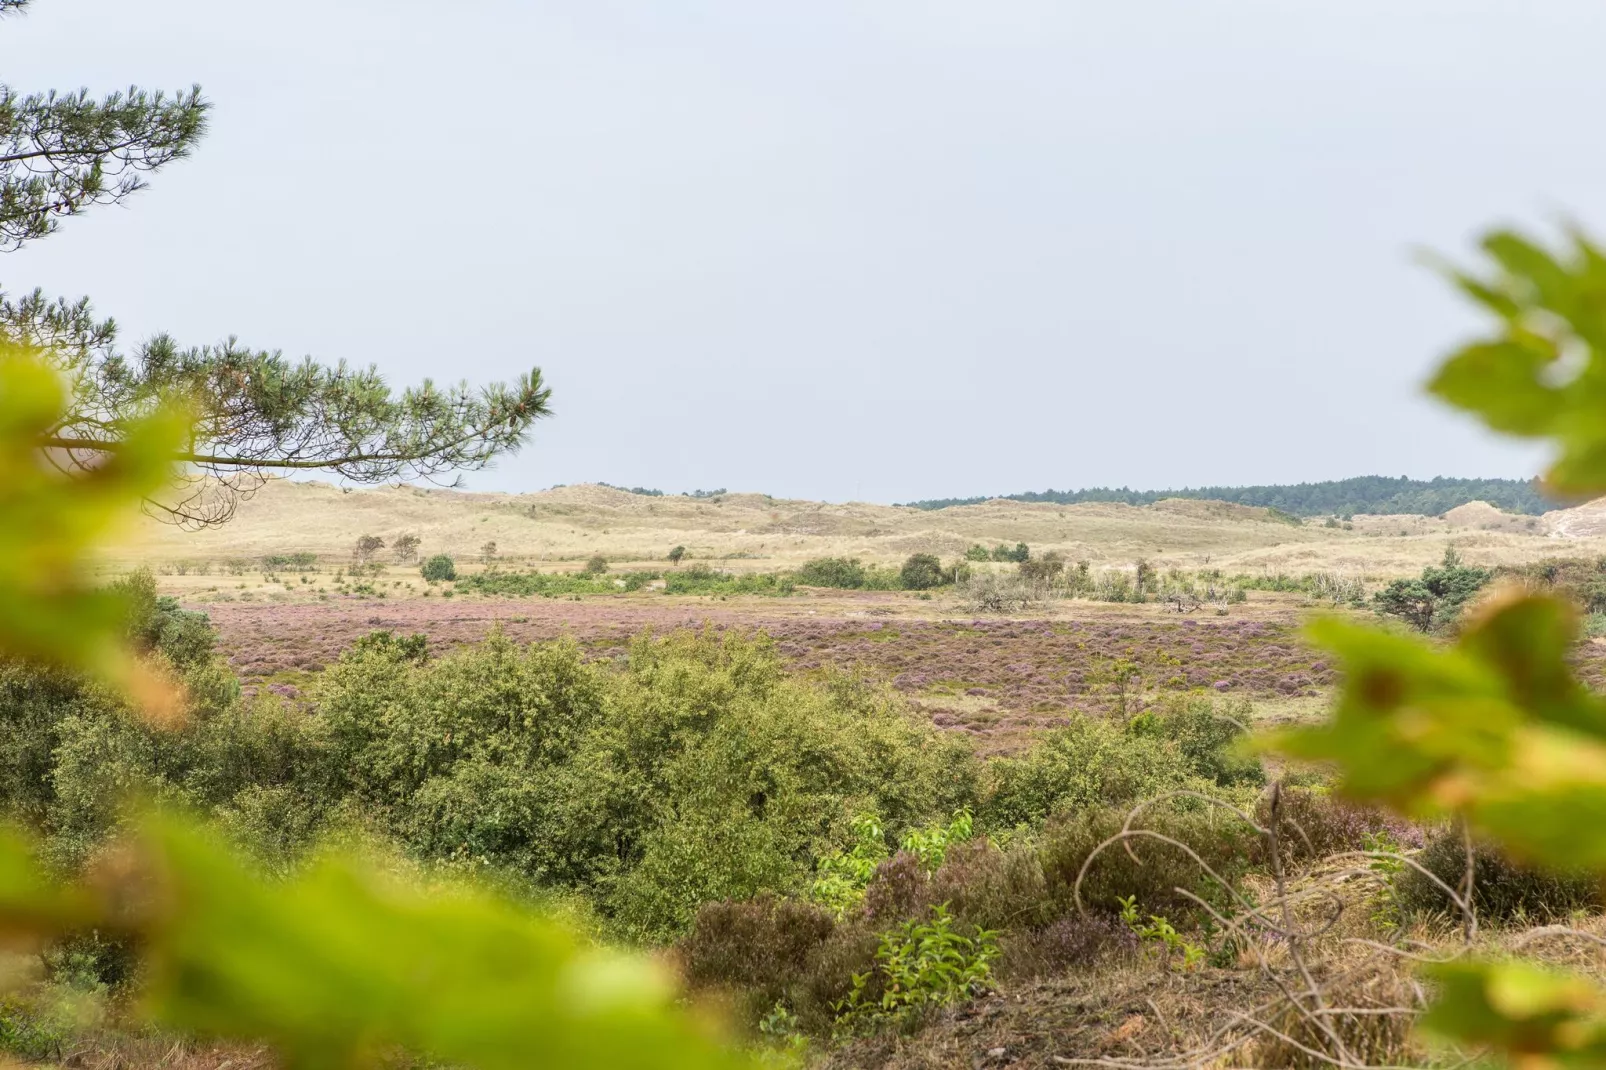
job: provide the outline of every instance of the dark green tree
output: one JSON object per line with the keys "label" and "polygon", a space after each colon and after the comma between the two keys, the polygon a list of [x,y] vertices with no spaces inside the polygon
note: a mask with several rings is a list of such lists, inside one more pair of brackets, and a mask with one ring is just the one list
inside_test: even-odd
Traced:
{"label": "dark green tree", "polygon": [[[152,514],[195,527],[229,520],[237,502],[273,474],[318,471],[360,483],[432,479],[481,467],[521,445],[534,421],[551,413],[539,368],[508,385],[438,387],[428,381],[395,395],[374,367],[325,366],[243,346],[232,338],[216,346],[182,347],[163,334],[127,352],[118,347],[116,323],[95,317],[88,301],[51,300],[38,291],[17,296],[0,293],[0,339],[39,348],[57,365],[74,391],[69,411],[41,444],[47,460],[65,470],[94,470],[122,449],[124,428],[167,398],[184,399],[197,417],[195,434],[176,458],[186,469],[179,488],[147,503]],[[62,221],[95,205],[120,202],[143,187],[145,176],[187,155],[205,132],[209,107],[198,86],[172,96],[135,88],[94,100],[87,92],[20,95],[0,85],[0,252],[55,232]],[[0,0],[0,15],[22,9],[28,0]]]}
{"label": "dark green tree", "polygon": [[1426,567],[1419,578],[1395,580],[1374,595],[1374,606],[1379,614],[1396,617],[1407,622],[1418,631],[1427,632],[1446,628],[1454,624],[1464,606],[1492,577],[1490,570],[1464,565],[1452,546],[1447,548],[1441,565]]}
{"label": "dark green tree", "polygon": [[943,570],[939,559],[932,554],[916,553],[905,560],[900,572],[900,580],[903,587],[909,590],[927,590],[941,585],[943,581]]}
{"label": "dark green tree", "polygon": [[667,556],[672,565],[678,566],[687,551],[683,545],[677,545],[670,550]]}

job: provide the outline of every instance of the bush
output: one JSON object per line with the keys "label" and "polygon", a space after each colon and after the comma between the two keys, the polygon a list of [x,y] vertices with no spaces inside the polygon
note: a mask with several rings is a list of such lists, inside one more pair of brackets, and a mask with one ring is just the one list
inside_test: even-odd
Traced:
{"label": "bush", "polygon": [[1134,733],[1174,741],[1194,774],[1222,786],[1265,783],[1264,769],[1258,757],[1245,749],[1252,712],[1246,700],[1225,704],[1220,710],[1212,698],[1204,696],[1181,697],[1173,695],[1168,698],[1158,711],[1141,714],[1129,726]]}
{"label": "bush", "polygon": [[[1082,886],[1082,901],[1089,911],[1118,915],[1121,897],[1134,897],[1141,913],[1165,916],[1180,927],[1202,921],[1207,915],[1177,888],[1189,891],[1222,910],[1227,904],[1227,894],[1182,850],[1150,837],[1130,839],[1131,854],[1118,845],[1106,848],[1090,866]],[[1161,806],[1150,808],[1134,826],[1160,833],[1188,846],[1227,882],[1235,882],[1254,866],[1262,839],[1250,826],[1225,811],[1210,813]],[[1046,886],[1046,906],[1059,916],[1075,912],[1074,889],[1078,874],[1096,846],[1120,830],[1130,811],[1124,807],[1091,810],[1050,824],[1043,832],[1038,853]]]}
{"label": "bush", "polygon": [[593,576],[599,576],[605,574],[609,568],[609,564],[606,558],[600,554],[595,554],[588,560],[583,570],[586,575]]}
{"label": "bush", "polygon": [[1199,786],[1200,782],[1182,751],[1169,741],[1126,733],[1103,720],[1075,715],[1069,725],[1038,734],[1031,748],[1019,756],[994,759],[988,767],[989,785],[980,814],[984,828],[1007,829],[1105,805],[1133,802],[1183,787]]}
{"label": "bush", "polygon": [[943,583],[943,571],[939,558],[930,554],[912,554],[904,563],[899,574],[902,587],[909,590],[925,590],[939,586]]}
{"label": "bush", "polygon": [[686,554],[686,548],[682,545],[677,545],[668,552],[667,559],[677,567]]}
{"label": "bush", "polygon": [[793,989],[837,927],[830,914],[816,907],[766,894],[748,902],[715,901],[699,908],[689,934],[675,948],[687,982],[695,988],[721,988],[733,991],[740,1001],[740,1016],[751,1023],[778,1002],[795,1006],[798,1001]]}
{"label": "bush", "polygon": [[991,560],[991,553],[986,547],[979,544],[973,544],[964,552],[964,560],[971,562],[986,562]]}
{"label": "bush", "polygon": [[1023,930],[1005,936],[1001,943],[1000,976],[1015,978],[1035,978],[1062,974],[1074,969],[1089,967],[1108,957],[1136,955],[1139,939],[1131,929],[1114,916],[1102,913],[1085,915],[1072,913],[1040,928]]}
{"label": "bush", "polygon": [[[1598,912],[1605,904],[1597,877],[1585,870],[1559,871],[1516,864],[1491,843],[1475,843],[1473,906],[1481,922],[1555,922],[1582,908]],[[1406,917],[1456,913],[1455,907],[1443,890],[1412,867],[1405,867],[1396,878],[1397,905]],[[1465,872],[1465,847],[1459,831],[1444,829],[1432,834],[1415,860],[1451,888],[1459,887]]]}
{"label": "bush", "polygon": [[[1343,852],[1364,850],[1381,835],[1406,848],[1421,847],[1423,840],[1420,831],[1403,820],[1378,809],[1356,804],[1323,790],[1283,785],[1280,789],[1280,821],[1277,834],[1284,861],[1300,862],[1318,860]],[[1271,824],[1270,796],[1264,796],[1257,802],[1255,818],[1264,828]]]}
{"label": "bush", "polygon": [[430,582],[451,581],[458,579],[454,561],[451,557],[445,554],[436,554],[427,559],[420,568],[423,579]]}
{"label": "bush", "polygon": [[1378,614],[1397,617],[1421,632],[1446,629],[1454,625],[1466,603],[1488,582],[1492,575],[1490,570],[1463,565],[1454,547],[1446,549],[1441,566],[1425,568],[1418,579],[1393,581],[1373,597]]}
{"label": "bush", "polygon": [[847,589],[856,589],[865,586],[866,574],[864,566],[856,559],[836,557],[812,559],[797,570],[796,581],[802,585]]}
{"label": "bush", "polygon": [[1017,576],[1004,576],[989,571],[971,576],[959,589],[968,609],[980,613],[1003,613],[1020,612],[1030,607],[1035,600],[1033,593]]}

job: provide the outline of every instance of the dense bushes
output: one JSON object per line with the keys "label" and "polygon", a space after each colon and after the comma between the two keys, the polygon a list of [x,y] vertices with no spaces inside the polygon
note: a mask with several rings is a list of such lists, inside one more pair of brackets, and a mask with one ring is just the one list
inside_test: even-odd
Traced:
{"label": "dense bushes", "polygon": [[[1474,909],[1482,922],[1557,921],[1580,909],[1599,910],[1606,905],[1597,876],[1587,871],[1557,871],[1516,864],[1490,843],[1474,844]],[[1450,888],[1459,888],[1464,877],[1466,860],[1464,840],[1456,830],[1443,829],[1431,836],[1415,860]],[[1442,889],[1417,870],[1407,867],[1396,877],[1398,907],[1407,916],[1455,915],[1456,907]]]}
{"label": "dense bushes", "polygon": [[445,554],[436,554],[427,559],[421,567],[421,573],[424,580],[432,582],[451,581],[456,580],[457,574],[454,561],[451,557]]}
{"label": "dense bushes", "polygon": [[899,573],[902,587],[907,590],[925,590],[939,586],[944,582],[944,574],[940,561],[936,556],[929,554],[913,554],[905,561]]}
{"label": "dense bushes", "polygon": [[819,558],[808,561],[796,571],[796,581],[803,585],[846,589],[856,589],[864,586],[866,578],[866,568],[856,559],[836,557],[832,558]]}
{"label": "dense bushes", "polygon": [[1063,727],[1042,733],[1024,755],[996,759],[988,766],[991,788],[979,813],[988,828],[1009,828],[1108,804],[1129,803],[1182,787],[1203,785],[1203,781],[1181,750],[1147,734],[1132,734],[1109,722],[1080,716]]}

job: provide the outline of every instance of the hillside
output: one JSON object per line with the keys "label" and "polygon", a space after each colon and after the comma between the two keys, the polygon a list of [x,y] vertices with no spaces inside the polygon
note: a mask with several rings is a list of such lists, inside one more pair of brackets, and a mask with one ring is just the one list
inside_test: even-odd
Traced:
{"label": "hillside", "polygon": [[674,544],[685,545],[690,559],[722,561],[741,569],[784,567],[817,556],[840,555],[891,563],[917,551],[953,557],[972,544],[1020,543],[1105,565],[1126,564],[1141,556],[1162,565],[1240,569],[1336,570],[1380,575],[1412,571],[1438,558],[1451,537],[1470,559],[1490,563],[1520,562],[1551,555],[1606,552],[1606,529],[1595,506],[1521,518],[1480,503],[1459,507],[1441,519],[1407,515],[1357,515],[1350,527],[1292,523],[1266,509],[1221,502],[1173,499],[1142,505],[1111,503],[1058,504],[995,500],[934,511],[863,503],[832,504],[739,493],[703,498],[643,495],[597,485],[579,485],[526,494],[476,493],[412,487],[348,489],[317,482],[273,481],[241,506],[235,521],[214,530],[190,533],[148,521],[122,551],[125,561],[218,560],[299,551],[343,559],[363,533],[391,540],[408,531],[421,537],[423,550],[470,559],[489,541],[509,563],[574,563],[599,553],[616,562],[660,560]]}
{"label": "hillside", "polygon": [[[1414,480],[1404,477],[1365,476],[1339,480],[1280,485],[1218,486],[1138,492],[1127,488],[1093,488],[1071,491],[1026,492],[1001,496],[1007,500],[1061,504],[1104,502],[1143,505],[1170,498],[1222,501],[1277,510],[1305,517],[1408,514],[1438,516],[1468,503],[1483,502],[1510,513],[1540,515],[1555,508],[1557,504],[1540,493],[1538,480],[1437,477],[1430,480]],[[908,503],[918,508],[934,510],[979,503],[989,499],[937,499]]]}

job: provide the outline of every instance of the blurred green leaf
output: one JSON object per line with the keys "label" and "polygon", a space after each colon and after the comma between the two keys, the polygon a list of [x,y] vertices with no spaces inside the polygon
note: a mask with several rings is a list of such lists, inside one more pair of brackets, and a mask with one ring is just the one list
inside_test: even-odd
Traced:
{"label": "blurred green leaf", "polygon": [[1514,854],[1545,863],[1606,868],[1606,704],[1575,680],[1565,659],[1576,634],[1575,614],[1567,604],[1545,597],[1508,593],[1475,614],[1454,646],[1445,647],[1328,618],[1309,626],[1311,640],[1337,654],[1346,678],[1334,715],[1327,723],[1290,729],[1271,736],[1268,745],[1296,758],[1337,764],[1344,793],[1421,817],[1461,813],[1481,832],[1498,837]]}
{"label": "blurred green leaf", "polygon": [[751,1064],[674,1004],[675,991],[668,972],[645,959],[581,944],[565,928],[493,899],[466,892],[425,895],[385,882],[350,860],[327,859],[288,884],[269,883],[249,874],[226,849],[190,825],[166,817],[147,824],[146,841],[155,865],[158,906],[142,932],[152,973],[147,1005],[157,1019],[173,1027],[229,1038],[269,1040],[293,1067],[369,1065],[395,1049],[490,1070],[537,1067],[597,1066],[650,1068],[737,1067]]}
{"label": "blurred green leaf", "polygon": [[1429,390],[1451,404],[1476,414],[1493,429],[1517,435],[1552,438],[1560,451],[1545,480],[1560,493],[1585,495],[1606,492],[1606,389],[1606,257],[1580,233],[1572,232],[1558,255],[1511,231],[1488,234],[1481,245],[1494,265],[1485,278],[1451,270],[1452,281],[1498,319],[1494,331],[1450,355],[1429,384]]}
{"label": "blurred green leaf", "polygon": [[1492,1047],[1531,1067],[1598,1067],[1606,1065],[1606,993],[1583,977],[1548,970],[1520,961],[1490,962],[1460,961],[1431,967],[1426,973],[1439,985],[1439,996],[1419,1024],[1426,1034],[1470,1048]]}
{"label": "blurred green leaf", "polygon": [[28,350],[0,345],[0,518],[0,653],[53,662],[113,678],[148,703],[160,701],[159,686],[123,650],[124,609],[121,599],[98,584],[90,569],[100,542],[134,515],[139,500],[161,487],[171,474],[172,460],[187,431],[183,412],[163,408],[120,428],[122,446],[92,470],[68,472],[57,466],[50,450],[42,446],[66,411],[66,391],[57,374]]}

